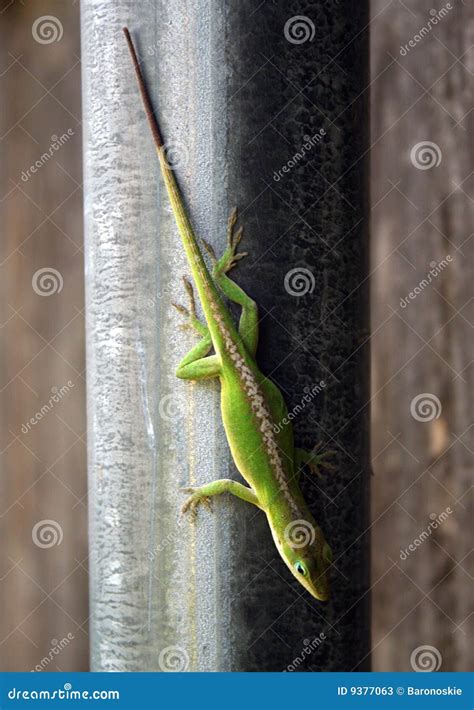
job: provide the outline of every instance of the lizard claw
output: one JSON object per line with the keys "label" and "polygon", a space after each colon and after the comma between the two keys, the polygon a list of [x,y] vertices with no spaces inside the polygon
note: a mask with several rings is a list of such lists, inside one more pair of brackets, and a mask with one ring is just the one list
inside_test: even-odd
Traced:
{"label": "lizard claw", "polygon": [[233,250],[235,250],[242,239],[243,235],[243,228],[242,226],[231,236],[231,240],[230,245]]}
{"label": "lizard claw", "polygon": [[171,305],[181,314],[187,317],[190,317],[190,312],[183,306],[179,304],[172,302],[171,301]]}
{"label": "lizard claw", "polygon": [[217,257],[215,252],[214,249],[211,244],[202,238],[201,237],[201,241],[204,247],[208,253],[210,257],[213,264],[215,265],[218,262]]}
{"label": "lizard claw", "polygon": [[186,330],[193,330],[197,332],[202,336],[208,335],[208,329],[206,325],[201,322],[197,316],[196,305],[193,287],[190,281],[185,277],[183,277],[183,283],[188,296],[189,304],[189,309],[179,304],[172,302],[171,305],[182,315],[186,318],[188,322],[180,326],[181,329]]}
{"label": "lizard claw", "polygon": [[190,312],[194,318],[196,316],[196,306],[194,294],[194,290],[192,284],[187,277],[183,276],[182,278],[183,284],[187,293],[189,302]]}
{"label": "lizard claw", "polygon": [[336,470],[336,467],[331,463],[326,460],[337,453],[333,450],[329,450],[319,453],[321,446],[321,442],[318,442],[311,452],[312,459],[306,463],[312,474],[313,473],[321,478],[321,468],[330,471]]}
{"label": "lizard claw", "polygon": [[223,271],[225,273],[229,272],[235,265],[236,267],[237,262],[243,258],[248,255],[248,252],[242,252],[240,253],[236,253],[232,254],[228,261],[226,265],[224,266]]}
{"label": "lizard claw", "polygon": [[239,227],[235,232],[235,225],[237,221],[237,208],[234,208],[231,212],[228,222],[227,233],[227,239],[228,245],[222,257],[218,260],[215,259],[215,254],[213,254],[213,250],[210,252],[214,262],[214,275],[217,276],[228,273],[237,263],[241,259],[248,255],[248,252],[237,253],[237,249],[243,235],[243,226]]}
{"label": "lizard claw", "polygon": [[196,519],[198,507],[202,504],[206,505],[207,508],[212,511],[212,506],[210,497],[204,495],[199,492],[199,488],[188,487],[182,488],[180,490],[191,494],[184,503],[181,508],[180,515],[182,518],[188,511],[193,522]]}
{"label": "lizard claw", "polygon": [[202,324],[201,324],[198,318],[191,313],[188,309],[181,305],[173,302],[170,304],[182,315],[186,318],[188,322],[183,323],[178,326],[180,330],[187,331],[196,331],[202,334],[202,329],[206,327]]}
{"label": "lizard claw", "polygon": [[227,234],[228,242],[229,246],[232,246],[232,241],[234,229],[236,223],[238,218],[238,211],[236,205],[231,211],[228,220],[227,230]]}

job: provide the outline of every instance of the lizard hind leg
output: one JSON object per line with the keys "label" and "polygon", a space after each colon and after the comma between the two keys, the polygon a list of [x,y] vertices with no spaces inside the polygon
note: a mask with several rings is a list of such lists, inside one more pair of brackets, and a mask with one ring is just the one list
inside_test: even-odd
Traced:
{"label": "lizard hind leg", "polygon": [[247,256],[247,252],[238,253],[237,248],[242,238],[243,232],[242,226],[235,232],[235,225],[237,221],[237,208],[233,208],[229,217],[227,229],[227,247],[220,259],[217,259],[213,247],[203,240],[203,244],[210,256],[213,263],[212,273],[214,280],[224,294],[230,301],[239,305],[242,309],[239,325],[239,333],[251,356],[255,356],[258,343],[258,308],[256,302],[237,284],[227,275],[240,259]]}
{"label": "lizard hind leg", "polygon": [[188,279],[183,276],[183,282],[188,295],[189,305],[189,309],[177,304],[172,304],[178,311],[187,318],[187,322],[184,327],[192,329],[196,331],[202,336],[200,341],[190,350],[180,363],[176,371],[176,376],[181,379],[192,380],[199,380],[217,377],[221,374],[221,367],[219,358],[215,355],[208,355],[213,346],[209,329],[206,324],[201,322],[197,316],[195,299],[192,285]]}
{"label": "lizard hind leg", "polygon": [[228,219],[227,230],[227,246],[222,256],[218,259],[212,246],[206,240],[201,239],[204,247],[210,256],[213,266],[213,276],[216,277],[227,273],[243,258],[248,255],[248,252],[238,252],[237,249],[243,235],[243,228],[242,226],[235,230],[235,225],[237,221],[237,209],[235,206],[232,210]]}
{"label": "lizard hind leg", "polygon": [[204,337],[209,335],[209,330],[206,324],[200,321],[197,315],[196,304],[193,287],[188,278],[184,277],[182,279],[188,297],[189,309],[179,304],[172,302],[172,306],[182,315],[188,320],[181,327],[185,329],[190,329],[194,330]]}

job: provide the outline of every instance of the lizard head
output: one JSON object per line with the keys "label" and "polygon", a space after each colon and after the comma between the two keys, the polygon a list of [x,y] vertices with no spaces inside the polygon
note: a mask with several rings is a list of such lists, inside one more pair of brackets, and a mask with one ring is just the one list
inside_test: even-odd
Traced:
{"label": "lizard head", "polygon": [[330,596],[328,570],[332,562],[332,551],[321,530],[309,515],[309,520],[297,519],[290,522],[285,528],[283,539],[278,539],[274,536],[277,547],[284,561],[296,579],[312,596],[320,601],[327,601]]}

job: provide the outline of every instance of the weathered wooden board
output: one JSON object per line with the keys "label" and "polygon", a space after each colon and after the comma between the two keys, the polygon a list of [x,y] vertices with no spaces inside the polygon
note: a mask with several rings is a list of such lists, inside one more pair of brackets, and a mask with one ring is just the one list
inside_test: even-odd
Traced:
{"label": "weathered wooden board", "polygon": [[[448,10],[434,25],[433,4],[426,1],[372,0],[372,178],[373,464],[373,661],[375,670],[409,670],[411,653],[425,644],[435,647],[441,656],[441,670],[468,670],[472,619],[469,603],[472,580],[472,504],[470,500],[472,461],[472,284],[473,180],[472,176],[474,7],[467,0],[437,5]],[[1,249],[1,480],[0,662],[2,670],[30,670],[51,652],[47,670],[86,670],[88,651],[86,629],[87,609],[85,475],[82,291],[79,52],[78,3],[49,0],[33,3],[3,1],[0,27],[3,51],[0,69],[2,157],[0,207],[3,230]],[[32,289],[33,274],[45,267],[55,268],[64,280],[61,292],[44,298]],[[60,41],[42,44],[31,35],[34,22],[44,14],[58,17],[64,30]],[[42,520],[53,520],[61,526],[62,544],[41,548],[32,542],[33,527]],[[52,387],[60,388],[70,380],[74,385],[49,413],[24,433],[22,426],[50,400]],[[60,136],[70,128],[75,134],[34,174],[25,172],[51,147],[53,135]],[[70,632],[74,637],[58,655],[50,651]],[[415,410],[416,396],[429,394],[427,409]],[[418,143],[434,143],[426,152],[412,151]],[[431,155],[437,166],[427,169]]]}
{"label": "weathered wooden board", "polygon": [[87,670],[88,664],[85,426],[84,383],[81,121],[79,34],[79,4],[71,1],[5,2],[1,4],[0,25],[1,40],[0,85],[2,111],[0,117],[1,152],[0,209],[2,228],[0,264],[1,354],[0,368],[1,454],[0,506],[0,670],[27,671],[39,666],[44,670]]}
{"label": "weathered wooden board", "polygon": [[423,645],[434,646],[424,658],[445,671],[472,670],[472,549],[472,441],[473,349],[472,345],[473,267],[473,74],[474,6],[470,1],[434,4],[429,0],[410,2],[374,0],[372,10],[372,241],[373,465],[373,644],[374,670],[411,670],[410,654]]}

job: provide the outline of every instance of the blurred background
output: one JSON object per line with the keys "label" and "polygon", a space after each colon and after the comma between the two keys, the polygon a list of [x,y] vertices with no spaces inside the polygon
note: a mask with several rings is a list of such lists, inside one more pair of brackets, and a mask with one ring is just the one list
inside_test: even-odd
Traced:
{"label": "blurred background", "polygon": [[[410,670],[410,654],[421,655],[426,645],[443,671],[473,670],[469,650],[472,645],[472,460],[473,324],[472,263],[474,196],[472,166],[474,5],[460,0],[435,5],[424,0],[372,0],[372,74],[370,86],[372,111],[371,161],[372,165],[372,456],[373,460],[372,547],[373,669],[381,671]],[[0,263],[1,391],[0,449],[2,458],[0,485],[0,670],[88,671],[88,613],[84,326],[82,224],[80,7],[76,0],[1,0],[0,5],[1,147],[0,215],[2,230]]]}

